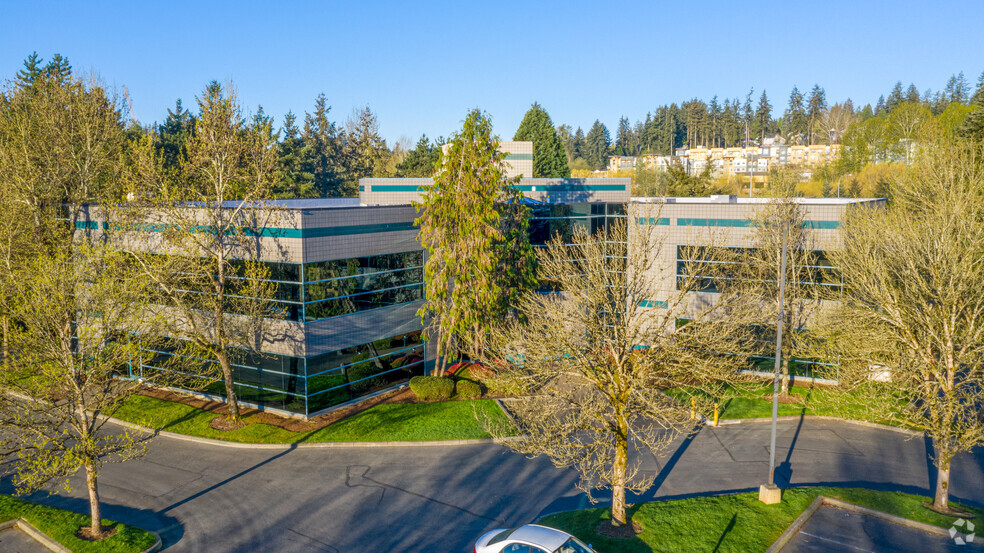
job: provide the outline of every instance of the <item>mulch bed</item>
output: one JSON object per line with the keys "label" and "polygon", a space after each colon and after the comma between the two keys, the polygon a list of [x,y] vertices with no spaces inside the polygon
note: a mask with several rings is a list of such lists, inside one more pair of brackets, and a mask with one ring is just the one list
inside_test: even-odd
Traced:
{"label": "mulch bed", "polygon": [[637,522],[630,519],[627,524],[620,526],[613,526],[609,520],[602,520],[594,530],[598,535],[610,538],[622,539],[633,538],[643,531],[642,526]]}
{"label": "mulch bed", "polygon": [[93,537],[91,533],[91,527],[89,526],[80,527],[76,532],[76,537],[82,540],[89,541],[99,541],[111,537],[117,533],[118,528],[115,525],[110,527],[103,527],[102,532],[99,536]]}
{"label": "mulch bed", "polygon": [[[778,397],[778,402],[782,404],[802,404],[806,401],[802,396],[789,394],[780,394]],[[764,399],[772,403],[773,397],[772,393],[768,395],[762,397]]]}
{"label": "mulch bed", "polygon": [[[243,421],[248,424],[266,424],[279,427],[292,432],[308,432],[320,429],[373,407],[385,403],[403,404],[419,402],[409,387],[401,388],[322,415],[305,420],[285,416],[240,406],[240,411]],[[236,429],[225,424],[229,410],[224,402],[214,401],[166,390],[149,389],[139,392],[143,395],[167,401],[177,402],[212,413],[217,416],[209,423],[212,428],[223,431]]]}

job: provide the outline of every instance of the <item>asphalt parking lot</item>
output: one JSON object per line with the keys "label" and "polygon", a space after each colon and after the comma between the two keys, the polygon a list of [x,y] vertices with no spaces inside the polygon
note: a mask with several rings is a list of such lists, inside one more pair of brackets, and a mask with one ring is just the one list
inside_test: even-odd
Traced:
{"label": "asphalt parking lot", "polygon": [[830,506],[824,505],[811,516],[793,539],[782,549],[780,553],[819,553],[842,552],[895,553],[979,553],[984,552],[984,545],[976,543],[960,545],[950,538],[895,524],[886,520]]}

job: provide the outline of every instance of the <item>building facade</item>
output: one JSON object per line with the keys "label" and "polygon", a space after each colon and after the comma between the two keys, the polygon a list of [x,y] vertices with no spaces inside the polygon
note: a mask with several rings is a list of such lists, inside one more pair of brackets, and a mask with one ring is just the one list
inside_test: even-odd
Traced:
{"label": "building facade", "polygon": [[[286,318],[273,322],[259,354],[242,354],[234,363],[237,396],[244,404],[306,418],[408,382],[413,375],[427,374],[434,363],[433,352],[421,339],[422,324],[417,312],[423,303],[425,254],[417,239],[415,203],[431,179],[369,179],[359,181],[359,198],[282,200],[270,203],[277,214],[258,234],[257,246],[260,259],[269,265],[271,280],[277,283],[276,301]],[[612,224],[658,226],[664,243],[660,270],[652,273],[655,293],[645,306],[657,309],[666,302],[661,295],[674,292],[680,246],[706,242],[708,231],[722,237],[727,246],[744,247],[751,245],[750,222],[768,200],[719,196],[708,198],[631,198],[629,178],[570,179],[534,179],[521,176],[532,171],[532,144],[504,143],[512,174],[522,178],[515,186],[527,198],[531,214],[529,231],[532,244],[540,247],[557,234],[567,241],[579,228],[592,234]],[[878,200],[830,199],[799,199],[812,233],[824,244],[835,242],[841,218],[848,208]],[[154,370],[173,350],[154,352],[142,366],[131,367],[131,377],[139,377],[147,370]],[[221,398],[225,390],[218,381],[205,392]],[[80,220],[79,230],[99,228],[98,220]],[[629,254],[637,247],[630,239]]]}

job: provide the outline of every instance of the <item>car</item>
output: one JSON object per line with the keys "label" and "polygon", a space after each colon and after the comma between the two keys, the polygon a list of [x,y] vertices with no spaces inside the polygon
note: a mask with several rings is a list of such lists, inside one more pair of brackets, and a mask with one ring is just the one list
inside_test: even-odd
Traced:
{"label": "car", "polygon": [[563,531],[535,524],[530,524],[512,529],[495,529],[481,536],[476,543],[473,553],[596,553],[592,548],[571,535]]}

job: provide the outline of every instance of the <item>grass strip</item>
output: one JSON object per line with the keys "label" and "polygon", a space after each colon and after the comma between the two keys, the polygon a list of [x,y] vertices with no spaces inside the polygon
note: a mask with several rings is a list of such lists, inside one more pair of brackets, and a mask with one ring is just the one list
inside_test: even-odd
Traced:
{"label": "grass strip", "polygon": [[[643,526],[643,532],[634,538],[616,539],[600,536],[595,531],[600,522],[610,520],[610,508],[597,508],[555,514],[544,518],[542,524],[568,531],[593,546],[600,553],[705,552],[712,551],[741,553],[766,550],[819,494],[943,528],[949,528],[955,518],[944,516],[922,507],[929,498],[909,494],[853,488],[811,487],[784,490],[782,502],[768,506],[758,501],[757,492],[644,503],[631,506],[628,511],[631,518]],[[984,524],[984,511],[953,503],[954,508],[975,512],[974,525]]]}
{"label": "grass strip", "polygon": [[138,553],[151,547],[156,541],[154,534],[140,528],[106,520],[102,521],[103,526],[116,528],[116,533],[112,536],[99,541],[88,541],[76,537],[75,533],[80,527],[89,525],[90,520],[89,516],[29,502],[0,494],[0,521],[7,521],[17,518],[22,518],[46,535],[75,553]]}
{"label": "grass strip", "polygon": [[506,417],[492,400],[453,401],[436,403],[381,404],[320,429],[306,432],[293,432],[270,424],[250,423],[250,416],[244,417],[247,427],[225,432],[212,429],[208,424],[217,415],[191,406],[141,395],[134,395],[115,414],[116,418],[153,428],[193,436],[245,443],[355,442],[366,441],[421,441],[489,438],[475,414],[500,422],[506,422]]}

